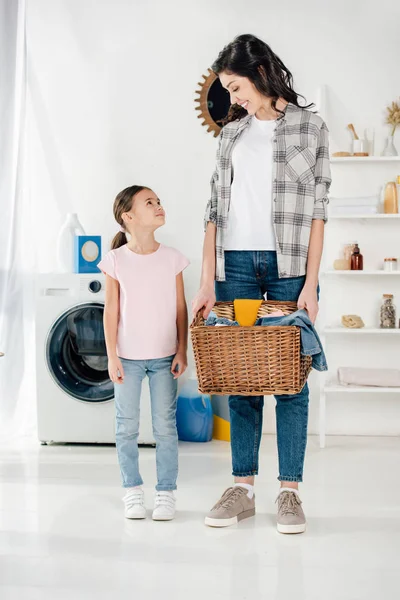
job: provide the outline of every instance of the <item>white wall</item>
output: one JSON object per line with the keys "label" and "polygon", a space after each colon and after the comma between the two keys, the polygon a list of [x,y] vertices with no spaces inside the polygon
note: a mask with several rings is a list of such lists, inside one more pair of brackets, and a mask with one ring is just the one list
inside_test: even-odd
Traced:
{"label": "white wall", "polygon": [[[400,58],[399,7],[392,1],[323,2],[319,0],[275,2],[267,0],[243,1],[144,0],[29,0],[28,5],[28,37],[31,180],[31,196],[37,215],[32,234],[37,243],[37,264],[40,272],[55,269],[55,241],[65,212],[77,211],[87,233],[101,234],[106,247],[117,228],[112,216],[112,201],[118,191],[134,183],[146,183],[158,193],[166,206],[168,222],[159,239],[184,251],[193,263],[186,276],[188,301],[193,297],[198,284],[202,241],[202,219],[214,163],[216,140],[201,127],[194,109],[194,93],[201,76],[211,64],[221,48],[237,34],[252,32],[267,41],[294,73],[296,89],[315,102],[320,84],[328,85],[327,119],[331,130],[333,150],[350,145],[345,126],[352,121],[361,132],[365,126],[376,128],[378,151],[382,146],[386,129],[383,123],[384,107],[400,93]],[[328,431],[338,433],[399,433],[400,397],[331,398],[328,408]],[[314,373],[310,431],[317,431],[318,395]],[[388,289],[373,289],[375,281],[365,282],[369,302]],[[373,178],[372,188],[398,173],[392,168]],[[369,171],[352,177],[365,186],[354,193],[369,191]],[[347,291],[336,284],[328,289],[333,303]],[[354,232],[343,234],[336,224],[332,234],[338,245]],[[268,402],[266,430],[273,428],[273,402]],[[348,193],[335,166],[338,192]],[[327,356],[335,364],[340,347]],[[349,302],[338,309],[350,312],[355,306]],[[397,357],[399,347],[393,340],[389,347]],[[359,236],[364,249],[369,239]],[[398,246],[389,249],[398,256]],[[383,246],[380,255],[388,254]],[[400,135],[396,142],[400,151]]]}

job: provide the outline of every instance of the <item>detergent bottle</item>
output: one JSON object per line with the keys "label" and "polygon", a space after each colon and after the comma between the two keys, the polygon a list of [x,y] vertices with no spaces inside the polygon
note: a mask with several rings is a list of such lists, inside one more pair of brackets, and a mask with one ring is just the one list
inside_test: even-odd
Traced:
{"label": "detergent bottle", "polygon": [[192,370],[188,379],[183,384],[177,399],[177,423],[178,437],[180,441],[201,442],[206,442],[212,440],[213,428],[213,413],[210,396],[198,392],[198,382],[195,374]]}

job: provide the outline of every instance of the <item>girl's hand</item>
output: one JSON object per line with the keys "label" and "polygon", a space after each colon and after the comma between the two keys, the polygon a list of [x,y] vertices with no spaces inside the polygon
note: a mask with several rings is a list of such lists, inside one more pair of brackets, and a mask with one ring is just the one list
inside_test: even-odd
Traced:
{"label": "girl's hand", "polygon": [[171,372],[174,376],[174,379],[178,379],[185,371],[187,367],[187,356],[186,352],[178,351],[173,360],[171,367]]}
{"label": "girl's hand", "polygon": [[204,319],[207,319],[211,311],[215,304],[216,300],[215,292],[213,286],[202,286],[196,296],[192,303],[192,311],[194,318],[200,309],[204,307],[205,309],[203,313]]}
{"label": "girl's hand", "polygon": [[121,361],[118,357],[108,359],[108,370],[111,381],[118,384],[123,384],[124,376],[124,372]]}
{"label": "girl's hand", "polygon": [[297,301],[297,305],[299,309],[305,309],[308,313],[310,320],[314,325],[319,309],[318,303],[317,290],[315,286],[311,286],[306,283],[303,288]]}

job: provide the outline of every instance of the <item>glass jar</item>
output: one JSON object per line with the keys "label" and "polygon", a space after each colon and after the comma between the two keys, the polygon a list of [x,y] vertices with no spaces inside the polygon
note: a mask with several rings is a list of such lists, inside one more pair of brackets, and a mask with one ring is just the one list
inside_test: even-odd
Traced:
{"label": "glass jar", "polygon": [[353,249],[353,253],[351,256],[351,270],[359,270],[359,271],[363,270],[363,256],[360,251],[358,244],[355,244],[354,251]]}
{"label": "glass jar", "polygon": [[344,260],[346,260],[348,265],[347,267],[350,271],[351,265],[351,257],[352,255],[357,242],[349,242],[343,245],[343,254]]}
{"label": "glass jar", "polygon": [[380,328],[386,328],[391,329],[396,327],[396,309],[393,303],[393,294],[383,294],[383,302],[380,311]]}
{"label": "glass jar", "polygon": [[384,271],[386,272],[390,272],[397,271],[397,269],[398,263],[397,258],[385,258],[384,261]]}

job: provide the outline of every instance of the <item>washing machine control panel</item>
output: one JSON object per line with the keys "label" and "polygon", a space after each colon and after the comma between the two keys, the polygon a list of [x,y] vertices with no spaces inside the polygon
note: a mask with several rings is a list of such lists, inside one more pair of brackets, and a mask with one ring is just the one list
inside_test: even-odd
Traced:
{"label": "washing machine control panel", "polygon": [[102,285],[100,281],[96,280],[91,280],[93,281],[90,281],[88,286],[89,290],[93,293],[97,293],[101,291],[102,287]]}

